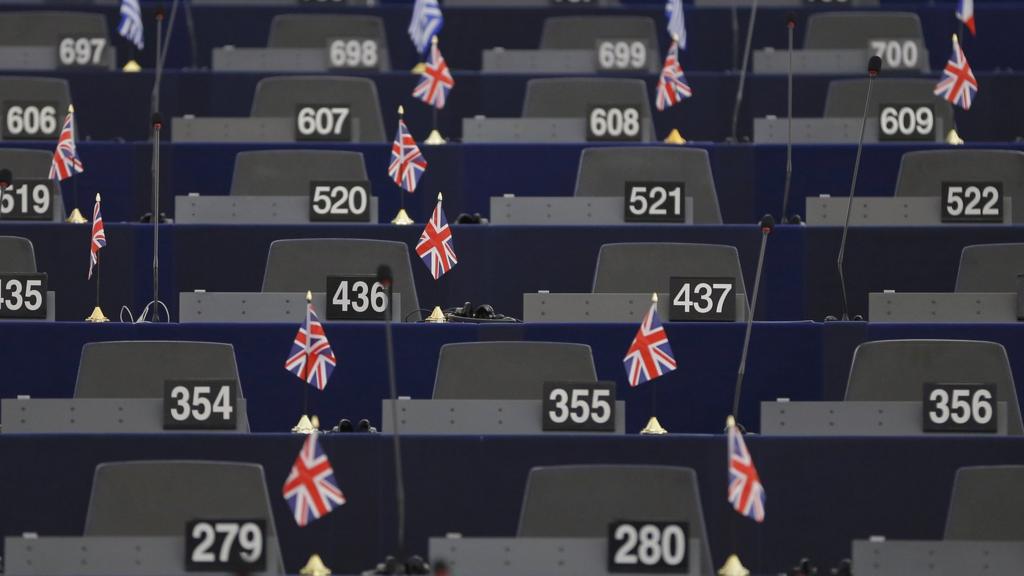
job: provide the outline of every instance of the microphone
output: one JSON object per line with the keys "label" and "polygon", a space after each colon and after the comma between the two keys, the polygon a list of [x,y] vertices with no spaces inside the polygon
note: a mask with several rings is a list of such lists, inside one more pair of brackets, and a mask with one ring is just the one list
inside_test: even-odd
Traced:
{"label": "microphone", "polygon": [[758,0],[753,0],[751,6],[751,11],[746,38],[746,42],[742,62],[738,87],[732,119],[732,140],[738,142],[737,135],[738,118],[743,96],[745,81],[751,49],[754,26],[758,7]]}
{"label": "microphone", "polygon": [[738,416],[743,379],[744,378],[752,326],[758,300],[759,286],[761,280],[766,247],[767,238],[774,228],[775,224],[774,218],[769,213],[761,218],[760,225],[762,234],[751,305],[746,324],[744,340],[739,366],[737,372],[737,379],[734,391],[732,414],[737,423],[737,427],[742,432],[746,431],[740,424]]}
{"label": "microphone", "polygon": [[[793,46],[794,32],[796,23],[794,14],[790,13],[787,18],[788,52],[787,121],[787,133],[786,164],[784,190],[781,217],[781,222],[791,222],[788,218],[788,203],[791,184],[792,168],[792,128],[793,106]],[[799,219],[795,218],[796,222],[791,223],[798,223]]]}
{"label": "microphone", "polygon": [[[843,265],[848,234],[856,186],[861,160],[866,122],[869,110],[870,97],[873,80],[879,73],[882,65],[880,56],[871,56],[868,65],[868,77],[862,122],[856,154],[854,168],[851,180],[847,213],[837,260],[837,268],[842,290],[842,320],[849,320],[848,296]],[[854,320],[863,320],[860,316]]]}
{"label": "microphone", "polygon": [[[153,255],[152,266],[153,290],[152,309],[149,316],[151,322],[159,322],[160,318],[159,279],[159,235],[160,213],[160,151],[161,131],[163,122],[157,108],[155,108],[151,116],[152,136],[152,163],[151,167],[152,189],[151,201],[152,205],[151,219],[153,234]],[[154,95],[154,106],[159,106],[158,92],[160,71],[158,62],[158,68],[156,84]],[[158,9],[157,17],[158,21],[162,21],[162,11]],[[145,309],[139,318],[145,317]],[[169,313],[167,320],[170,321]]]}

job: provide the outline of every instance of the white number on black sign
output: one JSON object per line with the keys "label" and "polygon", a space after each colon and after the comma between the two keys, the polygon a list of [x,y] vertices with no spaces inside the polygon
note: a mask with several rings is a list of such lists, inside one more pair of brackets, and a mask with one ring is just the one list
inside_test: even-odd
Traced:
{"label": "white number on black sign", "polygon": [[45,319],[47,314],[46,303],[47,275],[40,273],[0,273],[0,318],[11,319]]}
{"label": "white number on black sign", "polygon": [[638,70],[645,69],[647,65],[647,49],[645,43],[639,40],[598,40],[597,45],[597,61],[599,70]]}
{"label": "white number on black sign", "polygon": [[673,321],[735,321],[735,280],[731,278],[690,278],[672,277],[670,281],[670,292],[671,302],[669,318]]}
{"label": "white number on black sign", "polygon": [[264,570],[266,565],[265,550],[265,522],[261,520],[193,520],[186,525],[186,571],[224,571],[240,573],[248,573]]}
{"label": "white number on black sign", "polygon": [[613,382],[602,382],[592,383],[546,382],[543,389],[544,396],[543,405],[544,414],[543,421],[543,431],[614,431],[615,427],[614,413],[615,401],[615,388]]}
{"label": "white number on black sign", "polygon": [[677,522],[649,522],[627,521],[611,523],[609,533],[609,572],[661,572],[684,573],[688,572],[688,524]]}
{"label": "white number on black sign", "polygon": [[368,191],[370,187],[369,182],[311,182],[311,194],[310,217],[311,221],[369,221],[369,215],[370,195]]}
{"label": "white number on black sign", "polygon": [[327,320],[382,320],[388,306],[388,296],[385,287],[372,276],[327,276],[327,294],[329,298],[327,305],[326,316]]}
{"label": "white number on black sign", "polygon": [[1000,183],[943,183],[942,188],[943,192],[942,197],[943,205],[942,222],[992,222],[1001,223],[1003,219],[1002,207],[1003,203]]}
{"label": "white number on black sign", "polygon": [[949,384],[931,384],[925,386],[924,408],[925,412],[924,431],[975,432],[995,432],[997,428],[996,413],[996,390],[994,385]]}
{"label": "white number on black sign", "polygon": [[886,69],[912,69],[917,68],[919,60],[919,46],[914,40],[878,40],[869,40],[869,49],[871,53],[881,58]]}
{"label": "white number on black sign", "polygon": [[328,106],[307,105],[298,107],[296,118],[296,124],[298,139],[312,140],[321,139],[341,140],[348,139],[349,130],[347,121],[350,114],[350,108],[346,106]]}
{"label": "white number on black sign", "polygon": [[625,222],[685,222],[684,187],[683,183],[655,182],[644,183],[638,182],[628,182],[625,184],[626,202]]}
{"label": "white number on black sign", "polygon": [[4,112],[4,139],[43,139],[56,137],[58,132],[57,108],[55,104],[41,103],[9,103]]}
{"label": "white number on black sign", "polygon": [[51,220],[53,214],[52,199],[52,181],[17,181],[7,190],[0,190],[0,220]]}
{"label": "white number on black sign", "polygon": [[639,109],[631,106],[596,106],[591,108],[588,114],[587,140],[639,140],[641,130]]}
{"label": "white number on black sign", "polygon": [[93,38],[77,37],[64,37],[59,41],[58,53],[61,66],[96,66],[101,65],[107,42],[105,38],[97,37]]}
{"label": "white number on black sign", "polygon": [[166,381],[164,400],[165,412],[164,429],[193,429],[197,430],[216,429],[235,429],[237,421],[235,391],[235,382],[228,380],[202,380],[184,381]]}
{"label": "white number on black sign", "polygon": [[930,105],[882,105],[880,109],[879,122],[880,140],[929,140],[934,138],[935,122],[934,111]]}
{"label": "white number on black sign", "polygon": [[368,69],[377,68],[379,63],[378,45],[375,39],[332,39],[329,45],[329,63],[332,68],[357,69]]}

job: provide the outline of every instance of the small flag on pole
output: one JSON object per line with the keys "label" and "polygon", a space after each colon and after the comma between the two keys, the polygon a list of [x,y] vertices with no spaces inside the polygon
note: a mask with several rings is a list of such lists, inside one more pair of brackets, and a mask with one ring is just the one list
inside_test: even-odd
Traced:
{"label": "small flag on pole", "polygon": [[118,26],[118,33],[127,40],[134,44],[141,51],[144,47],[144,30],[139,0],[122,0],[120,7],[120,20]]}
{"label": "small flag on pole", "polygon": [[657,88],[656,109],[662,111],[692,96],[692,91],[687,82],[684,72],[679,64],[677,43],[673,40],[667,54],[660,76]]}
{"label": "small flag on pole", "polygon": [[424,54],[431,45],[431,39],[442,30],[444,19],[438,0],[415,0],[413,11],[408,30],[411,39],[419,54]]}
{"label": "small flag on pole", "polygon": [[452,233],[445,216],[442,206],[442,195],[439,193],[437,203],[431,217],[427,223],[415,250],[430,270],[433,277],[436,280],[449,271],[457,264],[457,258],[454,250]]}
{"label": "small flag on pole", "polygon": [[974,13],[974,4],[973,0],[958,0],[956,15],[957,19],[961,21],[970,32],[972,36],[976,36],[976,29]]}
{"label": "small flag on pole", "polygon": [[336,482],[333,469],[325,453],[318,443],[318,434],[314,433],[308,435],[282,488],[282,494],[291,509],[297,526],[303,527],[329,513],[335,508],[345,504],[346,499]]}
{"label": "small flag on pole", "polygon": [[650,308],[645,316],[637,333],[624,358],[624,363],[630,386],[635,387],[641,384],[659,377],[676,369],[677,365],[666,334],[659,317],[657,310],[656,294]]}
{"label": "small flag on pole", "polygon": [[414,90],[413,96],[438,109],[444,109],[448,93],[453,88],[455,81],[437,44],[437,36],[432,39],[432,46],[419,83]]}
{"label": "small flag on pole", "polygon": [[979,86],[962,49],[959,44],[957,36],[953,35],[952,41],[953,47],[953,52],[942,73],[942,77],[934,89],[934,94],[965,110],[969,110],[978,91]]}
{"label": "small flag on pole", "polygon": [[106,240],[104,226],[101,214],[100,203],[100,195],[97,193],[94,207],[90,246],[90,262],[88,274],[88,279],[92,278],[94,268],[98,263],[99,257],[98,257],[100,249],[106,246]]}
{"label": "small flag on pole", "polygon": [[74,106],[69,106],[68,110],[53,157],[49,174],[50,179],[66,180],[76,174],[84,173],[84,167],[77,153],[76,141],[74,127]]}
{"label": "small flag on pole", "polygon": [[312,302],[308,302],[305,321],[300,327],[295,337],[291,351],[285,363],[286,370],[293,373],[299,378],[320,391],[324,390],[337,362],[325,333],[324,329],[318,318]]}
{"label": "small flag on pole", "polygon": [[766,494],[742,435],[735,424],[734,418],[730,416],[727,421],[728,433],[728,471],[729,475],[728,500],[737,512],[754,520],[759,523],[763,522],[765,517],[765,506]]}
{"label": "small flag on pole", "polygon": [[410,193],[415,191],[418,182],[428,165],[415,141],[405,124],[404,120],[400,118],[397,133],[392,146],[391,161],[388,169],[388,173],[396,184]]}
{"label": "small flag on pole", "polygon": [[687,47],[687,36],[684,17],[682,0],[667,0],[665,7],[665,14],[668,22],[667,29],[670,37],[678,38],[679,48],[685,51]]}

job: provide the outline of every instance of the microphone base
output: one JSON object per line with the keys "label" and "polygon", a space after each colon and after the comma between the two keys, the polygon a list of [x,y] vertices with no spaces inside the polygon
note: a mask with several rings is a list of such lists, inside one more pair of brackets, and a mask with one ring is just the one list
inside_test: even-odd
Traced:
{"label": "microphone base", "polygon": [[668,434],[668,431],[661,425],[656,416],[652,416],[649,420],[645,428],[641,430],[640,434],[645,435],[663,435]]}

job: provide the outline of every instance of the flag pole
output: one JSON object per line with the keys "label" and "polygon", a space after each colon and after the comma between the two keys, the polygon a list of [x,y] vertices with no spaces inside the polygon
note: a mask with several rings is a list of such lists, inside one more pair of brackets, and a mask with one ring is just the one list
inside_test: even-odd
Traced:
{"label": "flag pole", "polygon": [[[400,210],[392,220],[391,223],[397,225],[412,225],[414,222],[409,216],[405,209],[405,196],[406,192],[399,184],[400,206]],[[399,122],[402,122],[404,115],[404,106],[400,105],[398,108]]]}
{"label": "flag pole", "polygon": [[[442,145],[446,143],[445,139],[437,129],[438,121],[438,108],[431,103],[430,105],[432,109],[432,130],[424,142],[427,145]],[[435,34],[431,40],[432,45],[431,50],[435,48],[438,42],[438,38]]]}
{"label": "flag pole", "polygon": [[[656,384],[652,380],[651,387],[651,416],[646,426],[639,432],[643,435],[663,435],[669,433],[659,422],[656,415]],[[656,306],[658,301],[658,294],[654,292],[651,299],[652,305]]]}
{"label": "flag pole", "polygon": [[313,425],[312,421],[308,415],[308,403],[309,385],[308,378],[310,370],[310,344],[311,334],[310,321],[310,309],[312,298],[311,291],[307,291],[306,298],[307,305],[305,311],[305,322],[304,327],[307,327],[307,331],[304,346],[304,350],[305,360],[300,374],[299,375],[303,382],[303,406],[302,413],[298,422],[291,430],[293,433],[308,434],[314,433],[317,429]]}
{"label": "flag pole", "polygon": [[[110,321],[100,308],[100,259],[97,252],[95,268],[96,284],[96,305],[90,316],[85,319],[87,322],[102,323]],[[102,197],[97,192],[95,200],[97,205],[99,205]],[[90,231],[90,251],[92,250],[93,236],[94,231]]]}
{"label": "flag pole", "polygon": [[[744,567],[737,554],[733,553],[728,556],[726,561],[718,572],[719,576],[749,576],[750,571]],[[736,528],[737,526],[737,514],[729,513],[730,535],[731,546],[735,547],[737,542]],[[736,426],[735,418],[730,414],[726,420],[726,427],[727,455],[730,454],[728,444],[730,441],[729,434],[730,430]],[[726,457],[731,461],[731,456]]]}

